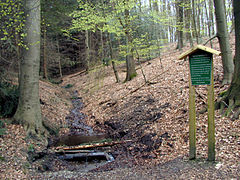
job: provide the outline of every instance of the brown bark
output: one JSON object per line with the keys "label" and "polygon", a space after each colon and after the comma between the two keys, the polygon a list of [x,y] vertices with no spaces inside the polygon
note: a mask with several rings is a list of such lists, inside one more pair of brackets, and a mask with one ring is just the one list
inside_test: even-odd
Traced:
{"label": "brown bark", "polygon": [[229,41],[229,35],[227,29],[227,24],[225,12],[225,8],[224,1],[222,0],[214,0],[215,10],[217,26],[217,35],[219,39],[220,48],[222,53],[222,61],[224,73],[223,82],[223,84],[227,84],[231,83],[232,78],[234,69],[232,54]]}
{"label": "brown bark", "polygon": [[[239,118],[240,110],[240,28],[235,28],[235,41],[236,45],[235,52],[235,57],[234,61],[235,63],[235,67],[233,77],[233,79],[230,86],[228,90],[224,96],[219,102],[220,105],[221,103],[221,108],[223,111],[223,108],[227,105],[228,108],[227,109],[225,113],[225,115],[230,116],[228,115],[233,114],[233,119],[237,119]],[[240,1],[238,0],[233,0],[234,9],[235,25],[236,27],[240,27]]]}
{"label": "brown bark", "polygon": [[177,38],[178,42],[177,49],[181,50],[183,47],[183,11],[182,0],[178,0],[175,5],[176,6],[177,18]]}
{"label": "brown bark", "polygon": [[120,79],[116,68],[115,61],[113,59],[113,54],[112,45],[110,37],[110,34],[108,34],[108,42],[110,51],[110,55],[112,66],[116,80],[116,83],[119,83],[120,81]]}
{"label": "brown bark", "polygon": [[[133,46],[133,41],[131,32],[130,21],[130,13],[128,9],[125,9],[124,13],[124,17],[125,23],[124,25],[120,17],[119,18],[120,23],[122,26],[124,30],[126,36],[127,44],[127,53],[126,60],[127,72],[125,81],[129,81],[131,80],[137,75],[135,67],[135,62],[133,56],[134,47]],[[128,1],[124,1],[124,3],[128,3]]]}
{"label": "brown bark", "polygon": [[192,0],[192,10],[193,18],[192,16],[193,20],[193,22],[194,34],[198,45],[199,43],[199,36],[196,22],[196,18],[195,7],[195,0]]}
{"label": "brown bark", "polygon": [[43,128],[43,123],[41,113],[39,95],[39,78],[40,56],[40,0],[25,0],[25,9],[28,14],[26,17],[26,22],[25,26],[27,35],[24,39],[24,41],[27,46],[28,47],[23,49],[23,58],[20,65],[20,83],[19,87],[20,91],[19,103],[16,112],[14,116],[14,120],[19,123],[22,124],[27,132],[27,135],[40,136],[46,132],[44,126]]}
{"label": "brown bark", "polygon": [[185,11],[185,16],[186,20],[185,23],[185,27],[187,31],[186,36],[189,42],[191,47],[193,46],[192,32],[191,27],[191,15],[192,11],[190,7],[191,7],[191,3],[190,0],[186,0],[186,4],[187,8]]}

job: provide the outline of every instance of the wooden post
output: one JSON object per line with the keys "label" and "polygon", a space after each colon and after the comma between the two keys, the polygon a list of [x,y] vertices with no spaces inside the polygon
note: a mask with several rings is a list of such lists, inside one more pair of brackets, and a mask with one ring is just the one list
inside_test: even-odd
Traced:
{"label": "wooden post", "polygon": [[189,75],[190,78],[189,83],[189,159],[191,160],[196,158],[196,118],[195,101],[195,87],[192,85],[191,80],[190,73]]}
{"label": "wooden post", "polygon": [[212,84],[208,85],[208,160],[211,161],[215,161],[215,130],[214,113],[214,84],[213,67],[213,60],[212,63],[211,79],[211,83]]}
{"label": "wooden post", "polygon": [[219,55],[222,53],[215,50],[201,45],[197,45],[179,56],[179,59],[185,59],[187,56],[189,59],[190,74],[189,87],[189,147],[190,145],[189,159],[196,159],[196,121],[195,98],[195,85],[207,85],[208,91],[208,161],[215,161],[215,134],[214,111],[214,86],[213,63],[213,54]]}

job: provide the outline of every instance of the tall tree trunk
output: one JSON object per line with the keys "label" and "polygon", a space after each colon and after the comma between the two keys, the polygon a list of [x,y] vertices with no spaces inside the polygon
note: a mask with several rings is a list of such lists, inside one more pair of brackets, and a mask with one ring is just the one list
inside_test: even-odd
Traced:
{"label": "tall tree trunk", "polygon": [[[133,51],[134,51],[132,35],[131,31],[130,22],[130,13],[128,9],[125,9],[124,13],[124,17],[125,23],[124,25],[120,17],[119,18],[120,23],[122,26],[124,30],[126,36],[127,44],[127,53],[126,60],[127,72],[125,81],[129,81],[131,80],[137,75],[135,67],[135,62],[133,56]],[[123,2],[128,3],[129,3],[128,0]]]}
{"label": "tall tree trunk", "polygon": [[201,36],[202,38],[201,33],[201,23],[200,18],[201,14],[200,5],[200,0],[196,0],[197,5],[195,6],[196,10],[195,13],[196,11],[196,23],[198,31],[198,37],[201,42]]}
{"label": "tall tree trunk", "polygon": [[185,17],[186,21],[185,19],[185,27],[187,32],[186,34],[187,40],[189,41],[191,48],[193,45],[192,33],[191,22],[191,15],[192,11],[191,8],[191,4],[190,0],[186,0],[186,4]]}
{"label": "tall tree trunk", "polygon": [[177,18],[177,38],[178,42],[177,49],[181,50],[183,47],[183,7],[182,0],[178,0],[175,5],[176,6]]}
{"label": "tall tree trunk", "polygon": [[[206,15],[208,28],[208,35],[210,39],[211,37],[211,23],[209,18],[210,10],[209,8],[209,12],[208,14],[207,7],[207,2],[205,1],[204,3]],[[211,49],[212,47],[212,41],[210,41]]]}
{"label": "tall tree trunk", "polygon": [[[169,16],[169,20],[170,22],[168,28],[170,40],[170,43],[173,43],[174,41],[174,30],[172,21],[170,17]],[[168,11],[171,12],[171,6],[169,2],[168,4],[167,8],[168,6]]]}
{"label": "tall tree trunk", "polygon": [[227,84],[231,83],[232,78],[234,70],[234,66],[233,61],[231,49],[230,50],[229,35],[227,29],[227,23],[226,18],[224,1],[222,0],[214,0],[215,7],[215,11],[217,26],[217,35],[219,40],[221,52],[222,52],[222,61],[224,73],[223,82],[223,84]]}
{"label": "tall tree trunk", "polygon": [[[162,67],[161,54],[161,44],[160,40],[161,36],[160,27],[157,27],[157,25],[152,19],[153,31],[153,37],[155,34],[155,37],[151,39],[155,39],[157,40],[158,52],[158,56],[160,60],[161,67]],[[156,0],[153,3],[153,10],[151,11],[155,11],[158,15],[159,14],[159,10],[158,1]],[[137,50],[135,46],[136,51],[137,53]],[[138,60],[139,62],[139,58],[138,56]]]}
{"label": "tall tree trunk", "polygon": [[192,19],[193,17],[193,22],[194,32],[197,43],[198,45],[199,43],[199,34],[197,28],[196,20],[195,5],[195,0],[192,0],[192,12],[193,16]]}
{"label": "tall tree trunk", "polygon": [[44,126],[43,128],[43,123],[41,114],[39,94],[39,78],[40,56],[40,0],[26,0],[25,2],[26,22],[25,26],[27,35],[24,39],[24,41],[27,46],[28,47],[23,49],[23,58],[20,65],[20,83],[19,87],[20,91],[19,103],[16,112],[14,116],[14,120],[19,123],[23,124],[23,125],[27,132],[27,135],[39,136],[46,132]]}
{"label": "tall tree trunk", "polygon": [[[236,45],[235,52],[235,56],[234,63],[235,65],[233,77],[231,84],[224,98],[220,102],[223,106],[227,103],[228,103],[228,108],[225,114],[228,115],[232,112],[234,112],[233,117],[234,119],[238,119],[239,118],[240,110],[240,28],[235,28],[235,47]],[[235,27],[240,27],[240,1],[238,0],[233,0],[233,4],[235,21]],[[225,102],[223,103],[222,104],[221,102]]]}
{"label": "tall tree trunk", "polygon": [[211,29],[212,34],[210,35],[214,35],[215,34],[214,23],[214,17],[213,8],[213,4],[212,0],[209,0],[209,17],[211,25],[211,27],[212,31]]}
{"label": "tall tree trunk", "polygon": [[129,81],[131,80],[137,75],[135,67],[135,62],[133,56],[133,52],[134,50],[132,46],[132,38],[130,34],[127,34],[127,53],[126,60],[127,72],[125,81]]}

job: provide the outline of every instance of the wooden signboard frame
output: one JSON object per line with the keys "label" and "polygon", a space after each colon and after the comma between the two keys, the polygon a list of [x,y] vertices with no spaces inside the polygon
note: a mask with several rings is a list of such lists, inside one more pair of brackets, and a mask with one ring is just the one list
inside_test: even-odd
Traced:
{"label": "wooden signboard frame", "polygon": [[189,69],[190,73],[189,84],[189,159],[196,159],[196,119],[195,96],[195,86],[200,85],[207,85],[208,91],[208,161],[215,161],[215,133],[214,110],[214,84],[213,61],[213,54],[219,55],[222,53],[216,50],[200,45],[198,45],[182,54],[178,59],[184,59],[188,57],[189,61]]}

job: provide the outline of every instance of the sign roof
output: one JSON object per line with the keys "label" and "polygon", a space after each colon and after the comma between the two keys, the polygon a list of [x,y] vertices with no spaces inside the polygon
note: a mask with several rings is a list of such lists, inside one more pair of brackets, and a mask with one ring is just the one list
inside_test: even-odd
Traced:
{"label": "sign roof", "polygon": [[198,46],[195,46],[191,49],[181,54],[178,58],[179,60],[183,59],[199,50],[202,50],[212,54],[219,55],[221,54],[221,52],[205,46],[201,45],[196,45]]}

